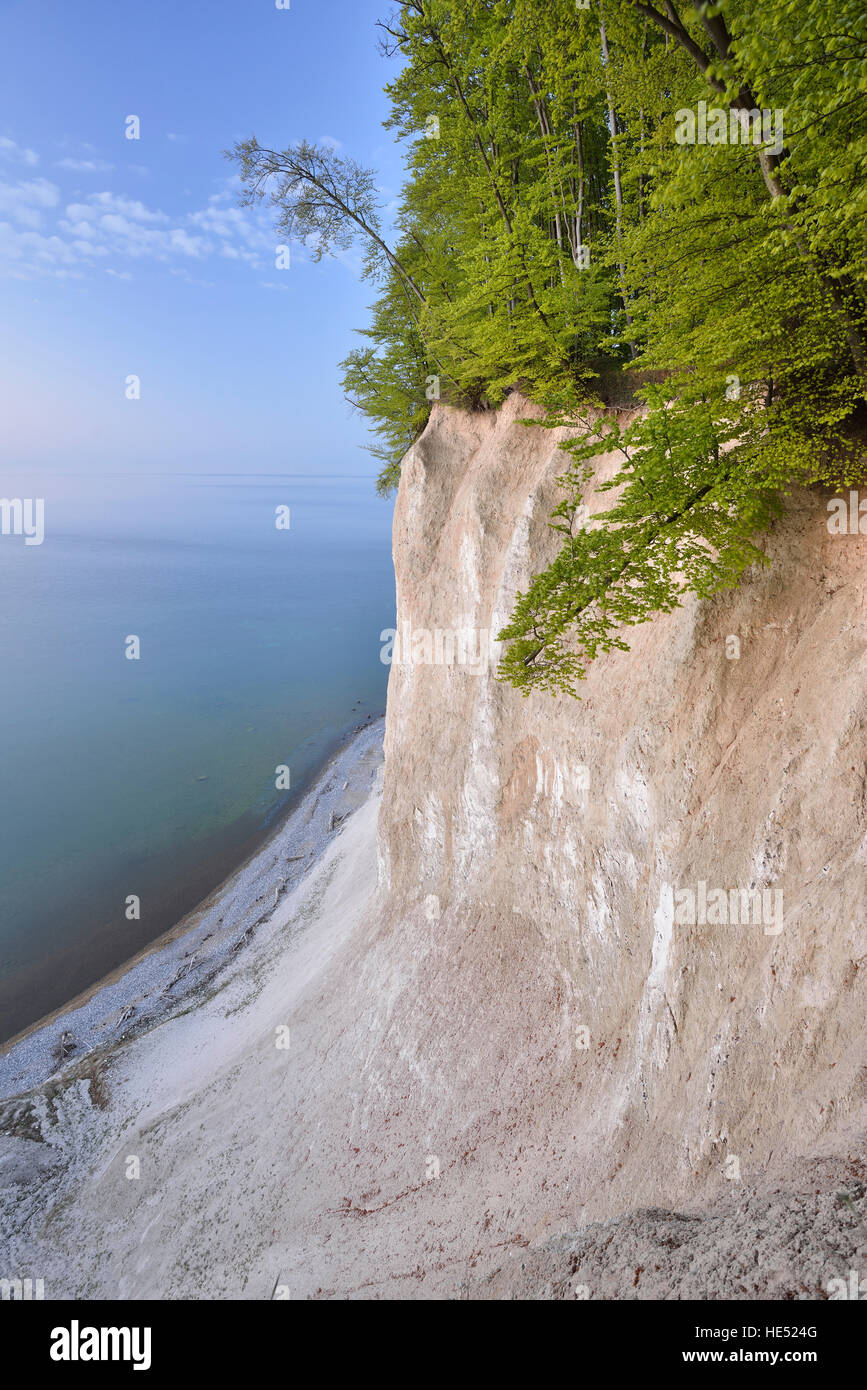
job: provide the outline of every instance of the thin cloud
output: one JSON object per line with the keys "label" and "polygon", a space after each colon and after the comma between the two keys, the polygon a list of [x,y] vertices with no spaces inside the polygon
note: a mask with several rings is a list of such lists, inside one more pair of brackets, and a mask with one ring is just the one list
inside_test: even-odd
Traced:
{"label": "thin cloud", "polygon": [[15,162],[19,162],[31,167],[39,163],[39,155],[31,149],[20,146],[17,142],[7,137],[0,137],[0,155]]}
{"label": "thin cloud", "polygon": [[34,228],[40,227],[44,221],[44,214],[59,203],[60,191],[58,187],[43,178],[15,184],[0,183],[0,215],[7,215],[23,226]]}
{"label": "thin cloud", "polygon": [[84,159],[66,158],[56,162],[57,167],[74,172],[87,173],[102,173],[111,172],[115,166],[107,161],[100,159]]}
{"label": "thin cloud", "polygon": [[161,211],[148,209],[141,201],[108,192],[101,192],[89,196],[84,204],[71,204],[67,209],[67,216],[83,220],[93,219],[106,214],[117,214],[136,222],[155,224],[167,224],[170,219]]}
{"label": "thin cloud", "polygon": [[[148,261],[167,263],[174,274],[174,263],[202,262],[215,257],[265,274],[273,268],[277,242],[267,212],[234,207],[232,182],[210,197],[206,206],[174,217],[127,194],[104,190],[63,203],[60,188],[47,180],[42,178],[0,183],[0,274],[17,278],[71,277],[94,271],[102,260],[110,263],[99,268],[116,279],[131,278],[130,263]],[[80,145],[59,164],[98,162],[98,155],[88,150],[82,160]],[[288,288],[269,279],[259,282],[269,288]],[[193,284],[211,283],[196,280],[180,270],[176,271]],[[300,247],[295,261],[305,262]]]}

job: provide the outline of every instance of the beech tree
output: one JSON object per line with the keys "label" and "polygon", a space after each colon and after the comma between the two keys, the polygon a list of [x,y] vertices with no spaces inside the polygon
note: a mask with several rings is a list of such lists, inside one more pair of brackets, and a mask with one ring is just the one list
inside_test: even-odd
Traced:
{"label": "beech tree", "polygon": [[[367,245],[366,272],[377,290],[364,345],[343,363],[346,394],[372,421],[384,490],[397,482],[400,458],[426,421],[433,398],[474,408],[494,406],[515,386],[546,408],[547,423],[569,425],[560,504],[551,521],[564,538],[557,559],[519,596],[507,628],[501,676],[521,689],[573,692],[596,655],[627,643],[628,628],[678,604],[687,590],[708,597],[763,560],[761,537],[795,485],[855,485],[864,477],[863,424],[867,327],[867,10],[853,0],[594,0],[580,10],[572,0],[405,0],[380,22],[383,50],[404,62],[388,88],[391,129],[406,148],[406,181],[393,225],[383,233],[374,172],[306,143],[279,154],[247,141],[235,149],[247,198],[271,197],[282,233],[303,237],[322,255],[360,235]],[[604,406],[597,383],[623,367],[644,372],[643,415],[629,423]],[[624,466],[610,485],[612,505],[588,528],[580,524],[592,485],[586,460],[605,449],[620,450]]]}

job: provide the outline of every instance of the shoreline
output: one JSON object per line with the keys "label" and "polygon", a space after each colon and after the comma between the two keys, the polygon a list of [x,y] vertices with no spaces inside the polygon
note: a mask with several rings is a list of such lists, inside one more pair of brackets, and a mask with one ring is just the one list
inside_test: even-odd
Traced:
{"label": "shoreline", "polygon": [[[246,813],[218,833],[224,843],[203,847],[192,868],[188,863],[179,876],[157,884],[151,893],[151,915],[156,918],[156,933],[130,945],[128,953],[121,957],[115,948],[105,952],[106,928],[92,929],[79,943],[81,953],[93,960],[93,969],[67,983],[67,989],[58,997],[59,991],[45,986],[45,978],[63,981],[72,948],[58,944],[49,956],[6,977],[0,990],[0,1013],[15,999],[34,993],[42,1006],[37,1014],[0,1039],[0,1057],[29,1034],[84,1003],[94,993],[193,922],[194,917],[237,872],[246,866],[304,801],[332,762],[356,735],[384,716],[384,710],[366,713],[365,723],[345,727],[326,742],[319,761],[284,798],[257,818]],[[100,966],[99,954],[109,958]],[[248,822],[242,834],[233,833]]]}
{"label": "shoreline", "polygon": [[[222,972],[274,910],[282,897],[296,889],[317,863],[342,822],[366,800],[381,762],[385,717],[383,713],[343,737],[343,743],[332,752],[295,804],[265,831],[265,837],[200,902],[146,946],[72,998],[0,1045],[0,1101],[8,1101],[73,1065],[162,1022],[183,1008]],[[54,1055],[62,1032],[72,1034],[75,1046],[63,1062]]]}

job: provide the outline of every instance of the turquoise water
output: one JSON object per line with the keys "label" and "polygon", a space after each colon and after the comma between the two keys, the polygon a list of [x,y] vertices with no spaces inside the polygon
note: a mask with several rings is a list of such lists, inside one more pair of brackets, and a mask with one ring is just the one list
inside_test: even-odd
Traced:
{"label": "turquoise water", "polygon": [[[377,497],[370,480],[342,477],[188,475],[175,477],[2,479],[2,495],[45,497],[45,541],[26,547],[21,536],[0,535],[0,726],[3,736],[0,820],[0,1041],[68,1000],[158,936],[220,881],[261,838],[271,820],[289,807],[348,730],[384,708],[388,669],[380,660],[380,631],[395,624],[390,505]],[[274,510],[285,505],[292,511],[289,530],[277,530]],[[275,768],[290,768],[291,792],[276,789]],[[141,898],[141,920],[127,920],[127,896]],[[141,658],[126,659],[126,637],[140,638]]]}

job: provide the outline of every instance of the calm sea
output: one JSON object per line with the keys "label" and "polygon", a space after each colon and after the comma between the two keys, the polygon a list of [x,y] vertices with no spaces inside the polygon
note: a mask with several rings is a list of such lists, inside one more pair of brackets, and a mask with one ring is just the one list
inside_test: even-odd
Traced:
{"label": "calm sea", "polygon": [[[0,1042],[73,997],[167,929],[229,873],[303,790],[348,730],[384,708],[388,669],[380,660],[380,631],[394,625],[394,583],[391,562],[391,504],[378,498],[370,480],[346,477],[189,475],[46,479],[0,478],[2,496],[45,498],[45,540],[27,547],[22,536],[0,534],[0,778]],[[277,789],[276,768],[288,766],[291,791]],[[127,919],[127,899],[140,898],[140,920]],[[289,508],[289,529],[277,528],[277,508]],[[139,638],[140,659],[128,659],[129,637]]]}

